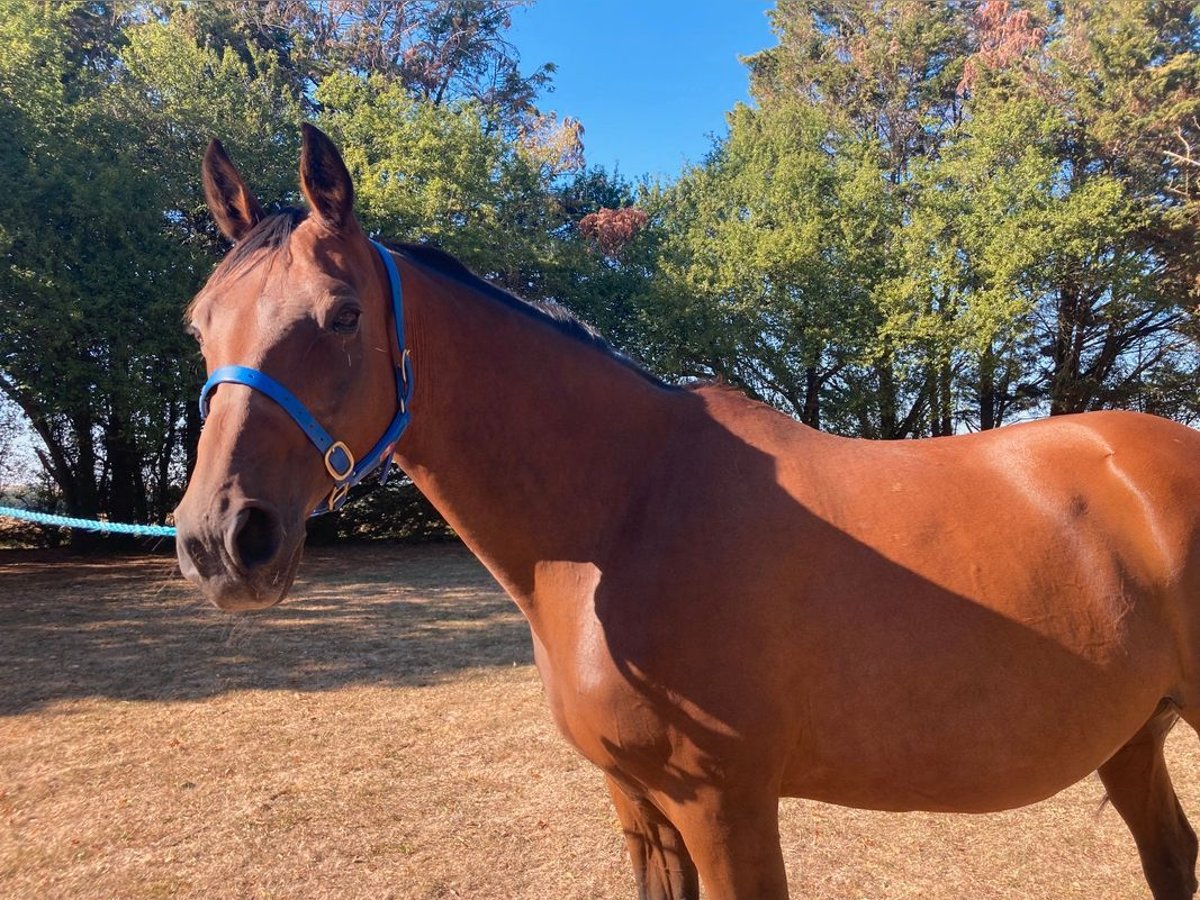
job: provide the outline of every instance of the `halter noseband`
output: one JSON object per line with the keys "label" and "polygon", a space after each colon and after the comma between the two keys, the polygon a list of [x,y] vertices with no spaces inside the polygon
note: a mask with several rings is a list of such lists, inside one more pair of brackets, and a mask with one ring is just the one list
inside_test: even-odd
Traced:
{"label": "halter noseband", "polygon": [[413,382],[410,354],[405,347],[401,279],[390,251],[378,243],[371,241],[384,264],[389,282],[397,342],[402,361],[396,368],[397,411],[386,431],[361,461],[356,463],[352,453],[344,442],[333,439],[301,402],[279,382],[259,370],[239,365],[224,366],[214,370],[202,389],[199,402],[201,422],[207,417],[211,394],[218,385],[225,383],[241,384],[266,395],[288,413],[322,455],[326,470],[335,483],[331,493],[310,515],[315,516],[339,509],[345,503],[349,490],[382,465],[380,483],[386,481],[391,469],[390,456],[395,445],[409,424]]}

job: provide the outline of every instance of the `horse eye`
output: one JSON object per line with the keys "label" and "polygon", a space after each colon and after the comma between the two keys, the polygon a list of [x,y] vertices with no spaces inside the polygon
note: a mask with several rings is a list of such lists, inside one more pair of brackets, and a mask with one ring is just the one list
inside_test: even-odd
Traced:
{"label": "horse eye", "polygon": [[335,333],[344,334],[353,334],[357,329],[361,311],[355,308],[345,308],[339,312],[332,322],[331,328]]}
{"label": "horse eye", "polygon": [[203,346],[203,337],[198,328],[194,324],[190,324],[185,327],[185,332],[189,335],[201,346]]}

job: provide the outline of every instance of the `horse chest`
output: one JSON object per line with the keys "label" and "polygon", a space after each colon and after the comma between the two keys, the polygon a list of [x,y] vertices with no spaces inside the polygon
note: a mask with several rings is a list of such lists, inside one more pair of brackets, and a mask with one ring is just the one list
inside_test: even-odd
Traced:
{"label": "horse chest", "polygon": [[603,643],[573,648],[548,647],[534,630],[535,661],[545,689],[548,704],[557,729],[585,758],[607,772],[652,779],[654,773],[663,771],[679,747],[679,741],[673,738],[670,722],[652,698],[638,688],[636,683],[607,652]]}

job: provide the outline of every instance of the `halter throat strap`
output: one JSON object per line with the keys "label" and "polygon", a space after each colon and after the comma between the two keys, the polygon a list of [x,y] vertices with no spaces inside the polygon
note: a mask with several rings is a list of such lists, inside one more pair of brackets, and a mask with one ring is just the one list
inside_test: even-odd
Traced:
{"label": "halter throat strap", "polygon": [[390,460],[393,449],[409,424],[411,417],[410,406],[413,390],[413,375],[410,355],[405,342],[401,279],[391,251],[377,242],[371,241],[385,267],[389,283],[395,332],[401,361],[395,367],[397,409],[389,426],[370,450],[358,462],[345,442],[334,439],[290,390],[266,373],[242,365],[227,365],[214,370],[202,389],[199,402],[201,421],[207,417],[212,393],[221,384],[231,383],[244,385],[268,397],[287,413],[321,454],[326,469],[334,484],[329,496],[312,512],[313,516],[339,509],[345,502],[350,489],[382,466],[380,482],[386,481],[391,469]]}

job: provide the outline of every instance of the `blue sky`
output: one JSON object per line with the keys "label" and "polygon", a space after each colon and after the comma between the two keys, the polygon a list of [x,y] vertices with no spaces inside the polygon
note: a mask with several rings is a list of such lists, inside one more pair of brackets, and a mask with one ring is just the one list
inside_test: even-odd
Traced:
{"label": "blue sky", "polygon": [[645,174],[675,178],[687,162],[699,163],[710,146],[712,135],[725,133],[725,115],[738,100],[748,100],[748,72],[737,58],[775,44],[766,15],[770,0],[540,0],[531,7],[514,12],[510,37],[519,50],[525,72],[545,62],[556,63],[555,91],[541,98],[540,108],[579,118],[585,127],[584,144],[589,165],[602,165],[633,180]]}

